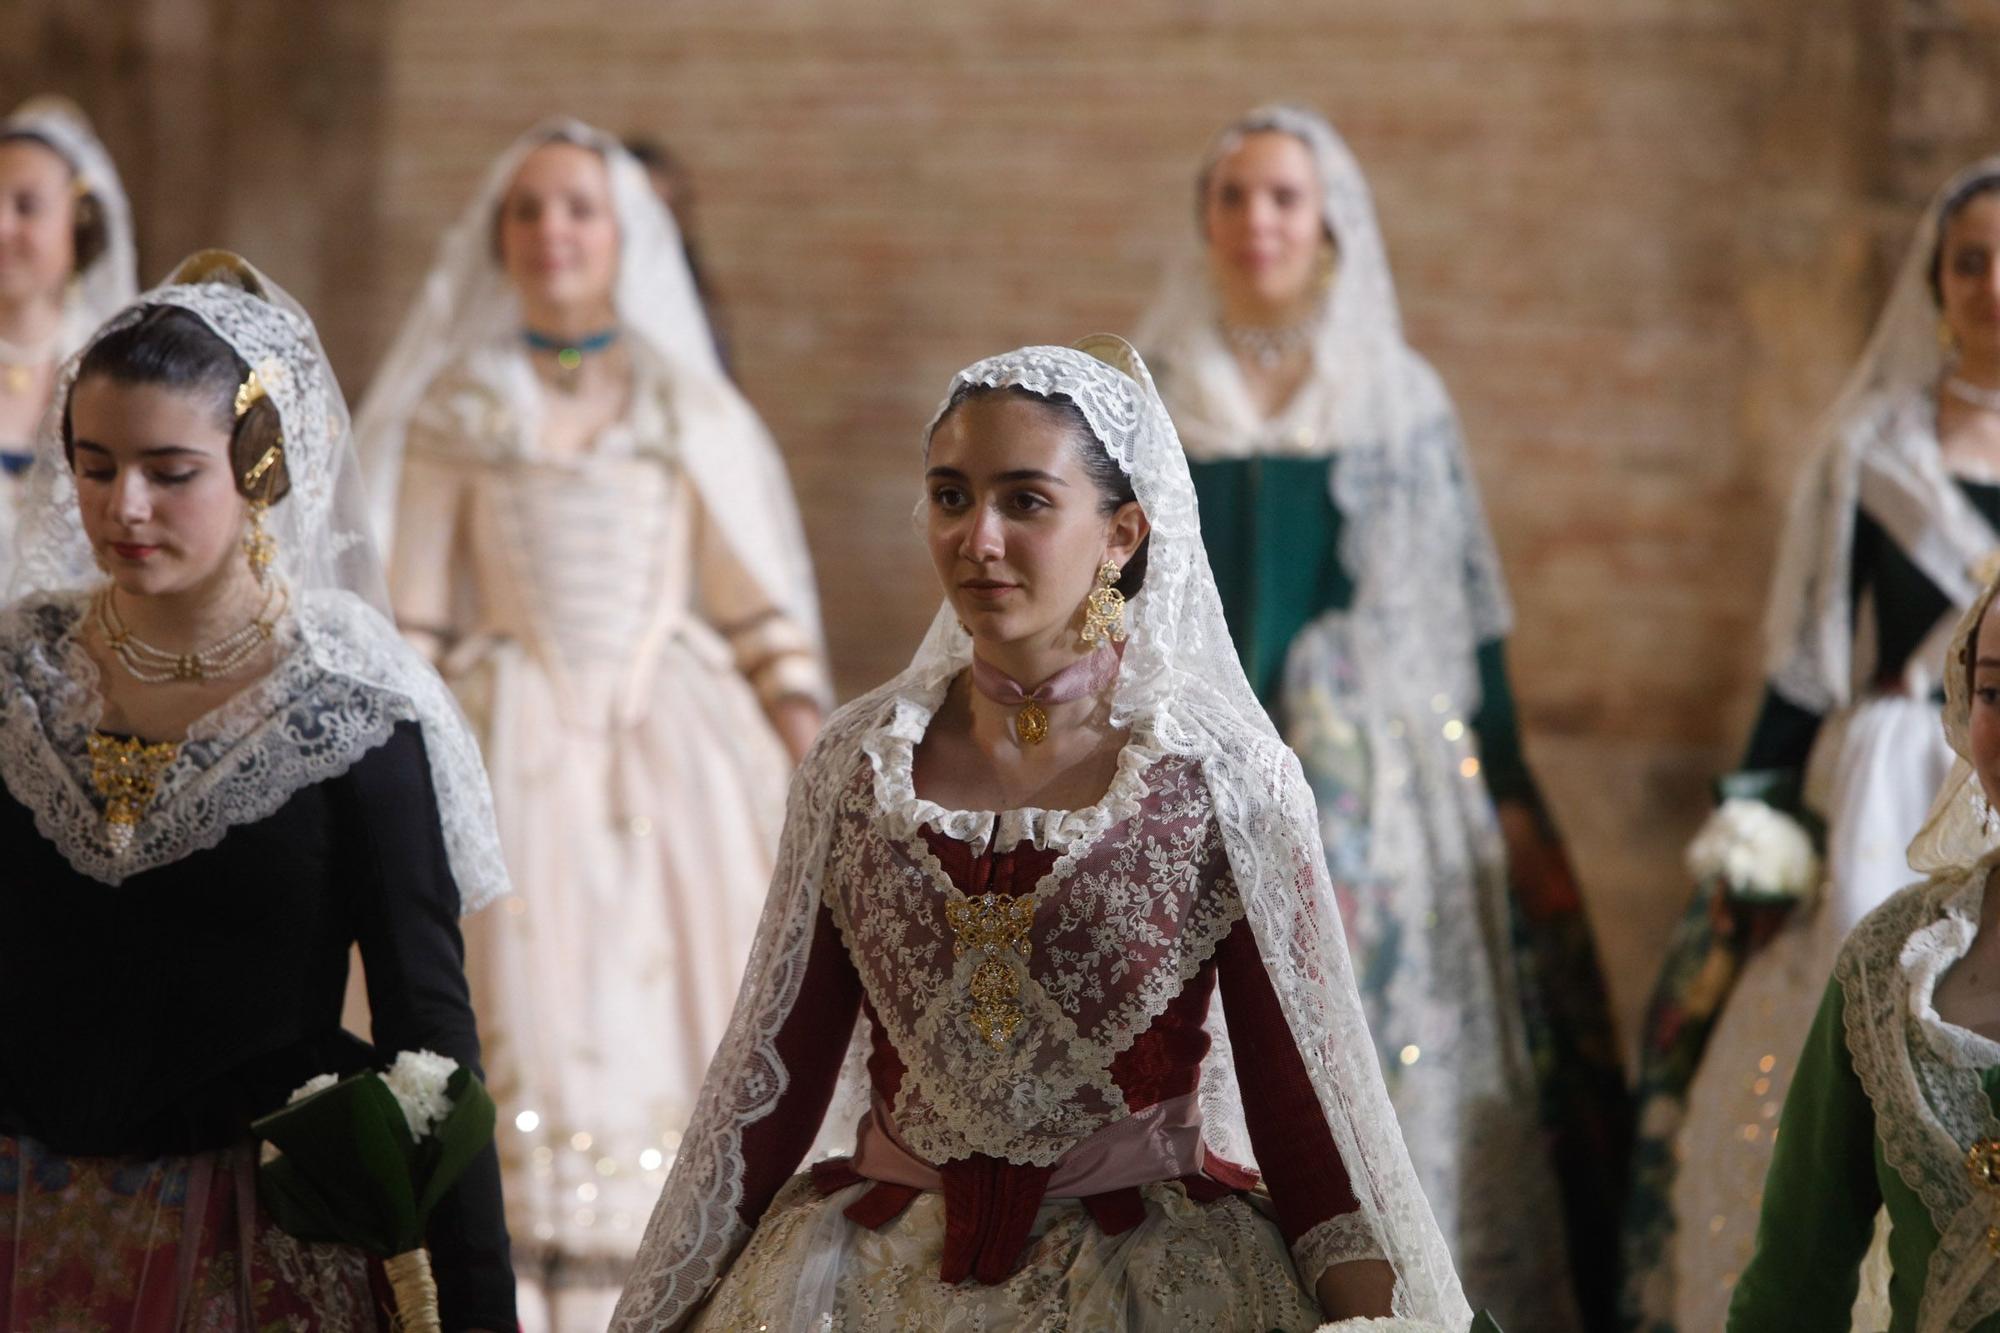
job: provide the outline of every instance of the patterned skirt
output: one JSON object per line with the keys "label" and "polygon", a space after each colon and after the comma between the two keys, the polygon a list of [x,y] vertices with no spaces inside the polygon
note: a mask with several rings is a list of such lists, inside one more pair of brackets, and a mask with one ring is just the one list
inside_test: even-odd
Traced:
{"label": "patterned skirt", "polygon": [[1600,1262],[1579,1241],[1615,1234],[1616,1208],[1597,1192],[1622,1167],[1623,1092],[1586,921],[1572,884],[1555,889],[1513,881],[1503,831],[1480,769],[1474,732],[1442,696],[1410,706],[1382,680],[1386,666],[1348,615],[1329,611],[1298,633],[1289,649],[1279,713],[1319,809],[1323,847],[1348,936],[1356,983],[1405,1143],[1470,1300],[1490,1308],[1502,1328],[1564,1333],[1600,1326],[1581,1309],[1610,1303]]}
{"label": "patterned skirt", "polygon": [[900,1216],[874,1230],[850,1220],[842,1211],[871,1186],[862,1183],[822,1196],[805,1174],[785,1186],[691,1328],[700,1330],[777,1329],[859,1333],[894,1330],[981,1333],[986,1330],[1085,1329],[1121,1333],[1198,1329],[1248,1333],[1304,1333],[1322,1324],[1315,1300],[1302,1288],[1280,1232],[1249,1195],[1204,1204],[1193,1201],[1178,1182],[1145,1186],[1145,1220],[1115,1236],[1105,1235],[1077,1199],[1044,1200],[1019,1267],[1006,1281],[989,1286],[970,1280],[947,1287],[938,1276],[945,1240],[945,1203],[941,1193],[921,1193]]}
{"label": "patterned skirt", "polygon": [[276,1229],[256,1205],[254,1147],[246,1146],[191,1155],[153,1158],[68,1156],[30,1139],[0,1136],[0,1328],[71,1333],[342,1333],[381,1330],[365,1257],[349,1247],[303,1243]]}

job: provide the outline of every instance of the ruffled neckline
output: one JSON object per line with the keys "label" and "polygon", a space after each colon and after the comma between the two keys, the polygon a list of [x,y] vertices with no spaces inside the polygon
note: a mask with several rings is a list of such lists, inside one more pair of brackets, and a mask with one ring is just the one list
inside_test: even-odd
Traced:
{"label": "ruffled neckline", "polygon": [[1945,1019],[1935,1008],[1935,990],[1946,972],[1967,954],[1977,933],[1986,875],[1983,871],[1970,877],[1939,901],[1936,918],[1912,932],[1901,953],[1900,961],[1909,987],[1909,1006],[1930,1055],[1946,1065],[1981,1072],[2000,1065],[2000,1042]]}
{"label": "ruffled neckline", "polygon": [[861,747],[871,764],[877,808],[887,834],[905,840],[926,827],[971,847],[976,855],[990,850],[1005,851],[1025,842],[1040,850],[1060,853],[1138,815],[1149,789],[1146,772],[1166,754],[1145,724],[1135,726],[1118,755],[1116,771],[1104,795],[1093,805],[1069,811],[1027,807],[1004,810],[951,810],[916,793],[914,782],[914,754],[957,672],[935,682],[892,697],[883,718],[861,738]]}

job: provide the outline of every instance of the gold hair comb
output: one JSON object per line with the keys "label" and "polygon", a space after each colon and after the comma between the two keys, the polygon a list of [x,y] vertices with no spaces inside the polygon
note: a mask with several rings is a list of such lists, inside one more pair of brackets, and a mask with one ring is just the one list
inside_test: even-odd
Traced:
{"label": "gold hair comb", "polygon": [[[257,371],[253,368],[237,390],[234,401],[234,412],[237,419],[243,417],[256,402],[266,397],[266,391]],[[261,461],[259,467],[265,466]]]}

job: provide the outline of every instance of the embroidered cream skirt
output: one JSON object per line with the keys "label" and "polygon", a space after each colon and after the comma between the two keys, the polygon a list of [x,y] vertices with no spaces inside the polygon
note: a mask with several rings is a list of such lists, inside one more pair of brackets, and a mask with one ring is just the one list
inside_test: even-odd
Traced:
{"label": "embroidered cream skirt", "polygon": [[846,1219],[842,1211],[870,1187],[862,1183],[822,1197],[802,1175],[782,1189],[747,1246],[691,1327],[708,1331],[770,1328],[871,1333],[877,1330],[934,1330],[938,1333],[996,1333],[1000,1330],[1176,1331],[1197,1329],[1264,1333],[1314,1330],[1321,1322],[1316,1303],[1300,1284],[1286,1245],[1259,1198],[1236,1197],[1198,1204],[1175,1182],[1144,1186],[1145,1220],[1118,1236],[1105,1235],[1074,1198],[1044,1201],[1019,1268],[1005,1283],[943,1285],[938,1278],[945,1224],[943,1195],[926,1192],[878,1232]]}

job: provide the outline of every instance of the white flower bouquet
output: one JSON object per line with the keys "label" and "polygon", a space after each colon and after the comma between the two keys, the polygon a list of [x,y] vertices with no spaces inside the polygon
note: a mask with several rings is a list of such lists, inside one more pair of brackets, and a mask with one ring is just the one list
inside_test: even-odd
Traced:
{"label": "white flower bouquet", "polygon": [[1732,898],[1753,903],[1796,903],[1812,895],[1820,882],[1820,859],[1811,833],[1801,821],[1758,798],[1732,795],[1722,801],[1697,834],[1687,850],[1687,868],[1698,881],[1723,883]]}
{"label": "white flower bouquet", "polygon": [[384,1073],[367,1072],[341,1080],[328,1073],[298,1088],[284,1108],[255,1121],[251,1131],[268,1144],[259,1171],[260,1196],[275,1222],[286,1231],[305,1240],[350,1244],[383,1259],[397,1305],[397,1327],[409,1333],[439,1333],[436,1287],[423,1243],[429,1216],[442,1196],[493,1138],[496,1108],[479,1080],[453,1060],[427,1051],[404,1051]]}

